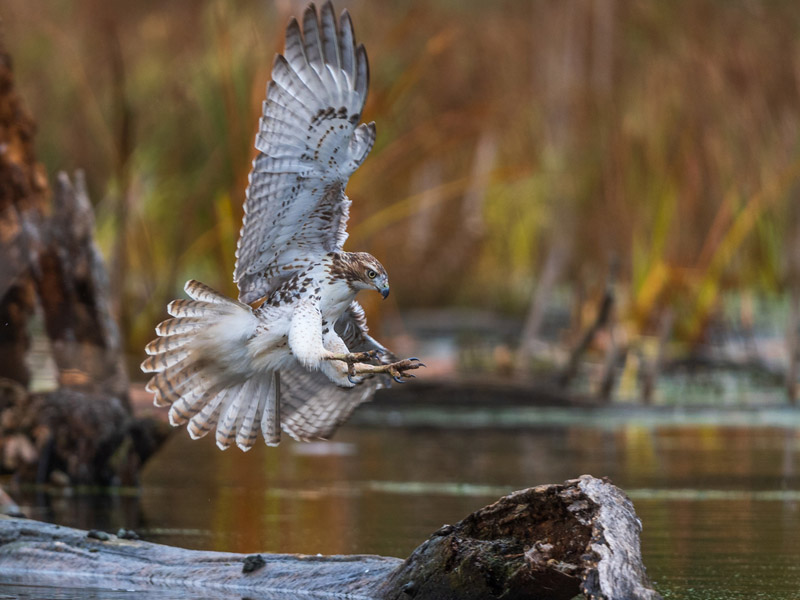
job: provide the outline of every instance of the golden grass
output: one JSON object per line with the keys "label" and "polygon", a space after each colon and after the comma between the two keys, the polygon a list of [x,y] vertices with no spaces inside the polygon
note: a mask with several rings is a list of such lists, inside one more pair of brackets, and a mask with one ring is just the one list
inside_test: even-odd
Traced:
{"label": "golden grass", "polygon": [[[399,304],[442,306],[454,302],[523,313],[550,239],[568,237],[572,249],[562,285],[601,289],[610,261],[619,259],[623,315],[633,331],[652,333],[665,309],[675,310],[677,335],[691,344],[700,339],[724,292],[740,289],[781,291],[793,276],[784,261],[796,221],[800,120],[800,5],[790,1],[721,0],[461,3],[419,1],[399,3],[355,3],[348,7],[372,61],[372,88],[364,119],[377,121],[379,136],[373,154],[351,181],[351,245],[374,252],[387,264]],[[49,170],[85,168],[96,204],[101,241],[111,261],[123,266],[121,294],[127,343],[138,349],[186,277],[196,277],[232,294],[230,275],[258,114],[274,51],[280,48],[287,14],[301,11],[301,3],[195,1],[127,3],[121,0],[39,4],[8,0],[2,9],[7,43],[15,58],[18,83],[39,124],[38,147]],[[424,248],[408,249],[408,238],[429,240]],[[493,140],[493,154],[479,154],[484,139]],[[411,234],[419,226],[434,233]]]}

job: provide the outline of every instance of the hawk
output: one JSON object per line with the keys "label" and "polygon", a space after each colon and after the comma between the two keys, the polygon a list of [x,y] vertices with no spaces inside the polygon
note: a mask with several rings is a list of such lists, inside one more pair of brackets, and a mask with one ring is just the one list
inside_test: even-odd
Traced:
{"label": "hawk", "polygon": [[245,215],[237,246],[234,279],[240,292],[236,301],[193,279],[184,288],[190,299],[173,300],[166,309],[172,317],[156,326],[158,337],[144,348],[149,356],[140,366],[144,372],[154,373],[147,386],[157,406],[168,407],[172,426],[186,425],[192,439],[201,438],[216,426],[216,444],[224,450],[234,443],[246,452],[261,434],[268,445],[278,445],[282,431],[301,441],[328,438],[353,410],[393,378],[400,382],[422,364],[415,358],[399,360],[369,334],[363,309],[354,299],[359,290],[375,290],[385,298],[389,292],[388,275],[379,261],[368,253],[343,251],[350,201],[344,192],[348,179],[367,156],[375,140],[375,123],[359,124],[367,93],[369,73],[364,45],[356,45],[350,16],[345,10],[337,21],[330,1],[318,13],[313,3],[303,12],[302,29],[293,17],[287,27],[284,54],[276,56],[255,142],[259,152],[252,165],[244,207]]}

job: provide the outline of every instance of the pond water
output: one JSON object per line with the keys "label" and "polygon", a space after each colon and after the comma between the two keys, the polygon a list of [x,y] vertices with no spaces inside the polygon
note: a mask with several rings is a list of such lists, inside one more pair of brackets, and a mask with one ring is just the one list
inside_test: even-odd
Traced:
{"label": "pond water", "polygon": [[[21,499],[31,516],[79,527],[115,531],[121,527],[135,529],[144,539],[192,548],[242,552],[278,552],[334,554],[367,553],[404,557],[444,523],[452,523],[509,491],[539,484],[558,482],[586,473],[609,477],[631,496],[644,527],[642,540],[645,565],[658,590],[667,598],[725,599],[742,598],[796,599],[800,597],[800,439],[796,413],[779,413],[771,424],[753,425],[755,418],[732,418],[728,424],[713,424],[701,419],[680,424],[664,418],[608,419],[573,411],[567,421],[543,409],[538,417],[548,426],[409,427],[399,418],[388,415],[393,425],[380,425],[376,414],[364,413],[361,426],[348,425],[331,442],[314,444],[285,443],[275,450],[260,446],[245,455],[237,450],[218,451],[210,438],[195,443],[179,430],[145,469],[141,488],[112,494],[24,495]],[[91,597],[40,595],[37,589],[0,585],[0,597]],[[110,593],[93,598],[121,598],[127,595]]]}

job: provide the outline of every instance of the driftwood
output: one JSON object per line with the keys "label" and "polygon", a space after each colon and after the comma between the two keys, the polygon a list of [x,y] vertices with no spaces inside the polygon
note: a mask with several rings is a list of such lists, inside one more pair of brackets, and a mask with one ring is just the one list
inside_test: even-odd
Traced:
{"label": "driftwood", "polygon": [[[140,465],[154,452],[165,436],[156,423],[132,418],[119,332],[111,314],[109,285],[104,263],[94,240],[94,217],[82,175],[77,174],[74,185],[66,175],[60,174],[52,195],[43,166],[37,162],[34,150],[35,123],[15,92],[10,55],[0,46],[0,470],[13,473],[20,479],[46,482],[102,484],[135,483]],[[28,323],[36,313],[41,314],[60,388],[47,394],[30,394],[28,388],[31,378],[26,359],[30,344]]]}
{"label": "driftwood", "polygon": [[455,525],[444,525],[404,560],[374,556],[248,555],[188,550],[10,517],[0,518],[0,577],[3,581],[69,587],[140,590],[173,589],[202,590],[204,597],[238,594],[253,598],[289,599],[342,597],[389,600],[532,599],[567,600],[578,595],[609,600],[655,600],[661,597],[650,588],[641,559],[639,541],[640,525],[632,504],[623,492],[605,480],[584,476],[579,479],[517,491],[472,514]]}

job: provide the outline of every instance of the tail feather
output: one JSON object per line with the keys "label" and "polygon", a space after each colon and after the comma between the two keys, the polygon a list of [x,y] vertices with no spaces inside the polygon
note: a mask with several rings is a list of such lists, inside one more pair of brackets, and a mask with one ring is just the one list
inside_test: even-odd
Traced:
{"label": "tail feather", "polygon": [[246,452],[253,446],[257,439],[259,433],[259,429],[258,425],[261,419],[270,385],[270,380],[266,377],[260,377],[254,386],[252,396],[250,400],[241,423],[236,434],[236,444],[242,451]]}
{"label": "tail feather", "polygon": [[187,426],[187,429],[192,439],[198,439],[205,436],[213,427],[217,423],[221,409],[232,395],[235,389],[225,388],[218,393],[207,403],[202,408],[197,414],[191,418]]}
{"label": "tail feather", "polygon": [[223,450],[227,449],[234,441],[238,430],[241,426],[246,415],[246,409],[250,403],[257,404],[252,397],[252,390],[255,386],[256,379],[252,378],[246,381],[236,389],[231,392],[231,399],[228,405],[221,413],[222,415],[217,426],[216,435],[216,442],[218,447]]}
{"label": "tail feather", "polygon": [[169,421],[172,426],[178,426],[183,425],[190,421],[197,413],[221,391],[221,386],[217,385],[210,385],[206,386],[198,386],[190,390],[184,394],[176,401],[171,405],[169,413]]}
{"label": "tail feather", "polygon": [[261,415],[261,430],[266,443],[270,446],[277,446],[280,441],[280,431],[281,427],[280,416],[280,382],[279,373],[275,372],[273,376],[269,391],[265,399],[265,408]]}
{"label": "tail feather", "polygon": [[198,329],[202,328],[208,324],[207,319],[195,317],[185,317],[183,318],[173,318],[167,319],[159,324],[156,328],[156,333],[161,336],[173,336],[190,332],[194,332]]}
{"label": "tail feather", "polygon": [[219,305],[214,303],[200,301],[181,299],[177,299],[169,303],[167,307],[168,313],[174,317],[200,317],[212,315],[217,313],[219,309]]}
{"label": "tail feather", "polygon": [[191,355],[191,349],[183,347],[161,354],[151,355],[146,360],[141,363],[141,369],[145,372],[158,372],[169,368],[179,363]]}
{"label": "tail feather", "polygon": [[202,283],[193,280],[186,283],[185,290],[191,299],[175,300],[168,305],[168,311],[172,317],[159,324],[155,330],[160,337],[148,344],[145,349],[149,355],[141,365],[142,371],[155,373],[145,388],[154,394],[154,403],[158,406],[170,406],[169,419],[173,426],[187,424],[190,435],[195,438],[205,435],[217,422],[220,415],[224,415],[223,424],[232,430],[229,434],[224,427],[219,439],[229,445],[234,438],[236,427],[247,418],[245,408],[249,399],[242,396],[248,377],[245,371],[241,373],[231,372],[229,364],[218,364],[219,357],[228,357],[231,351],[240,349],[244,340],[254,333],[258,322],[250,307],[220,294]]}
{"label": "tail feather", "polygon": [[261,435],[270,446],[279,444],[282,430],[299,441],[328,438],[359,404],[369,399],[376,389],[384,384],[377,378],[372,378],[353,391],[332,386],[330,379],[320,372],[310,372],[298,364],[281,368],[280,374],[276,371],[259,371],[249,365],[245,343],[256,333],[260,321],[251,307],[223,296],[199,282],[189,281],[185,288],[191,299],[175,300],[169,304],[168,311],[173,316],[157,326],[158,338],[146,346],[147,358],[142,364],[142,370],[154,373],[147,385],[157,406],[169,406],[169,421],[174,426],[185,425],[192,439],[203,437],[216,428],[215,441],[223,451],[235,443],[243,452],[249,450]]}
{"label": "tail feather", "polygon": [[151,377],[146,386],[147,391],[155,393],[162,387],[168,384],[174,387],[181,385],[189,378],[201,372],[203,367],[203,361],[198,360],[190,356],[166,369],[162,370]]}
{"label": "tail feather", "polygon": [[212,288],[196,280],[188,280],[184,287],[185,292],[194,300],[214,304],[223,305],[237,303],[221,294]]}
{"label": "tail feather", "polygon": [[145,346],[145,352],[149,355],[155,355],[165,353],[172,350],[176,350],[191,342],[195,337],[195,333],[184,333],[165,337],[160,337],[152,341]]}
{"label": "tail feather", "polygon": [[226,390],[226,396],[219,409],[216,420],[217,430],[215,435],[217,446],[222,450],[226,450],[230,445],[233,435],[226,435],[223,426],[226,419],[230,415],[233,423],[235,423],[238,417],[238,410],[239,398],[243,387],[247,384],[247,380],[243,384]]}
{"label": "tail feather", "polygon": [[153,376],[146,386],[146,390],[155,394],[154,404],[160,407],[169,406],[178,400],[181,396],[189,391],[191,385],[197,384],[202,375],[202,364],[195,361],[188,360],[180,363]]}

